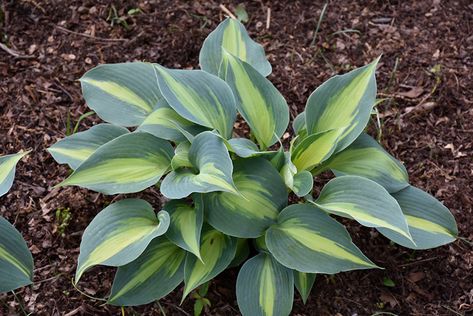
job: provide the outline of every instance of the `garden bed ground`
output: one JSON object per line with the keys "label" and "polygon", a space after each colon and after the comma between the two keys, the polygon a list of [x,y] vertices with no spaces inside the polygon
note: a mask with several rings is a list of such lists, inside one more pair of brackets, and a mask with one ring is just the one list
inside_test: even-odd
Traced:
{"label": "garden bed ground", "polygon": [[[404,315],[472,315],[473,308],[473,7],[468,0],[446,1],[355,1],[331,2],[313,43],[314,31],[321,12],[322,2],[281,0],[247,2],[246,7],[250,20],[247,25],[251,35],[264,45],[274,70],[270,78],[286,97],[293,117],[304,108],[305,101],[314,88],[333,75],[364,64],[383,54],[377,77],[380,97],[388,98],[379,108],[382,118],[382,142],[387,149],[406,164],[412,183],[433,194],[450,208],[458,221],[461,240],[435,250],[416,252],[393,245],[373,231],[351,223],[349,228],[356,244],[375,262],[386,269],[344,273],[333,276],[320,275],[306,306],[296,297],[293,315],[370,315],[381,311]],[[81,295],[71,284],[82,232],[98,211],[113,198],[77,188],[51,189],[69,173],[65,167],[59,167],[44,149],[65,135],[68,112],[73,123],[88,110],[80,94],[78,79],[87,70],[98,64],[139,60],[157,62],[170,67],[198,68],[198,52],[203,40],[224,16],[217,1],[114,1],[117,12],[113,25],[107,20],[112,6],[107,1],[63,1],[5,0],[0,15],[0,40],[15,51],[0,51],[0,155],[26,149],[34,150],[19,166],[16,181],[10,193],[0,199],[0,212],[23,232],[35,259],[35,285],[16,291],[17,299],[11,294],[0,295],[0,315],[23,315],[19,301],[26,311],[39,315],[118,315],[120,310]],[[234,289],[237,268],[221,274],[210,287],[209,298],[212,303],[207,315],[238,315]],[[78,286],[90,296],[105,297],[113,278],[112,269],[99,268],[91,271]],[[160,302],[167,315],[192,315],[192,300],[179,305],[181,290],[177,290]],[[161,315],[158,303],[144,307],[124,309],[127,315]],[[61,229],[56,214],[58,210],[70,210],[70,222]],[[150,189],[141,194],[159,208],[160,194]],[[117,20],[132,8],[140,8],[142,13],[126,19],[127,27]],[[80,125],[82,130],[98,121],[96,117],[89,117]],[[383,284],[384,277],[393,280],[392,288]],[[267,29],[268,6],[272,15]],[[231,10],[236,4],[226,3]]]}

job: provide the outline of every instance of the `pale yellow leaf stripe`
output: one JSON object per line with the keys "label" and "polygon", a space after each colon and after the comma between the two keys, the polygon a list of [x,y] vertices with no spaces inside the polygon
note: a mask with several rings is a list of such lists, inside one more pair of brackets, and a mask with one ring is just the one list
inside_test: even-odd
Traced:
{"label": "pale yellow leaf stripe", "polygon": [[78,267],[76,275],[77,275],[76,279],[79,280],[84,271],[93,265],[102,263],[109,259],[129,246],[137,242],[150,234],[159,227],[156,223],[146,218],[128,218],[130,219],[116,223],[116,224],[120,229],[112,231],[101,244],[100,244],[92,251],[84,262]]}
{"label": "pale yellow leaf stripe", "polygon": [[171,220],[176,223],[179,228],[182,237],[185,243],[192,251],[201,261],[199,250],[199,246],[197,238],[196,240],[197,230],[196,222],[197,218],[197,214],[195,210],[191,206],[185,205],[179,205],[171,215]]}
{"label": "pale yellow leaf stripe", "polygon": [[221,233],[217,231],[211,231],[204,235],[202,239],[202,243],[200,249],[201,257],[204,258],[205,263],[196,259],[194,265],[192,268],[191,273],[185,285],[183,299],[198,285],[200,281],[206,278],[212,271],[216,265],[224,250],[226,243],[225,236]]}
{"label": "pale yellow leaf stripe", "polygon": [[260,280],[259,295],[259,304],[264,314],[265,315],[270,316],[274,315],[274,306],[276,297],[276,293],[274,276],[274,272],[272,268],[272,265],[270,256],[265,256],[264,262],[262,268]]}
{"label": "pale yellow leaf stripe", "polygon": [[372,267],[377,267],[371,263],[368,262],[346,250],[343,246],[321,235],[317,232],[304,227],[296,220],[289,220],[283,224],[285,226],[278,228],[285,232],[288,235],[306,247],[313,251],[321,253],[335,258],[352,262],[363,266]]}
{"label": "pale yellow leaf stripe", "polygon": [[231,69],[234,75],[235,80],[234,81],[235,86],[241,99],[242,113],[241,113],[251,126],[255,133],[254,133],[258,140],[265,148],[269,146],[274,135],[276,123],[273,119],[273,114],[270,105],[266,103],[265,99],[258,88],[254,84],[249,75],[245,70],[242,64],[233,56],[224,50],[223,56],[231,65]]}
{"label": "pale yellow leaf stripe", "polygon": [[[22,156],[23,157],[30,152],[21,152],[17,154],[8,155],[8,157],[4,156],[0,156],[0,168],[0,184],[2,184],[6,179],[10,173],[15,167],[17,163],[21,160]],[[2,159],[2,158],[6,158],[7,159]]]}
{"label": "pale yellow leaf stripe", "polygon": [[89,84],[97,88],[121,101],[140,108],[147,113],[152,112],[153,106],[151,105],[127,87],[111,81],[102,81],[89,78],[82,78],[81,81]]}
{"label": "pale yellow leaf stripe", "polygon": [[84,161],[92,155],[97,149],[96,147],[92,148],[82,148],[78,149],[55,147],[53,147],[48,149],[49,152],[54,153],[62,154],[62,155]]}
{"label": "pale yellow leaf stripe", "polygon": [[342,139],[350,133],[357,125],[356,123],[352,123],[356,118],[359,112],[358,106],[369,85],[373,72],[377,65],[379,58],[378,58],[365,69],[361,74],[357,76],[343,89],[337,94],[331,96],[325,109],[318,119],[314,127],[313,131],[323,131],[335,128],[345,128],[345,130],[341,136]]}
{"label": "pale yellow leaf stripe", "polygon": [[13,256],[1,245],[0,246],[0,260],[3,260],[11,264],[18,269],[22,273],[29,278],[31,277],[28,267],[22,264],[17,258]]}
{"label": "pale yellow leaf stripe", "polygon": [[338,212],[346,215],[356,220],[373,224],[376,227],[382,227],[387,228],[399,233],[412,241],[412,238],[409,233],[394,225],[389,222],[384,220],[381,218],[372,216],[364,210],[358,208],[356,204],[348,203],[337,202],[335,203],[326,203],[316,204],[320,207],[334,212]]}
{"label": "pale yellow leaf stripe", "polygon": [[222,45],[227,51],[241,59],[241,60],[246,61],[246,45],[241,32],[240,28],[238,24],[234,19],[230,19],[224,31],[222,41]]}
{"label": "pale yellow leaf stripe", "polygon": [[158,173],[163,173],[165,172],[161,166],[169,165],[169,162],[165,158],[156,156],[157,157],[143,158],[120,158],[110,159],[89,168],[77,171],[58,185],[56,186],[61,186],[78,184],[82,185],[87,184],[112,183],[126,183],[135,182],[135,183],[148,180],[150,176],[154,176]]}
{"label": "pale yellow leaf stripe", "polygon": [[[170,277],[176,273],[182,263],[185,252],[182,251],[176,252],[176,247],[168,242],[158,248],[153,257],[145,262],[139,267],[137,268],[135,273],[131,279],[113,296],[109,298],[109,301],[113,301],[131,291],[147,281],[158,270],[164,267],[166,270],[166,274]],[[165,247],[167,243],[169,246]]]}
{"label": "pale yellow leaf stripe", "polygon": [[428,232],[433,233],[448,235],[454,237],[456,237],[456,235],[450,231],[445,227],[438,224],[422,218],[416,217],[409,215],[405,215],[406,218],[409,226],[418,229]]}

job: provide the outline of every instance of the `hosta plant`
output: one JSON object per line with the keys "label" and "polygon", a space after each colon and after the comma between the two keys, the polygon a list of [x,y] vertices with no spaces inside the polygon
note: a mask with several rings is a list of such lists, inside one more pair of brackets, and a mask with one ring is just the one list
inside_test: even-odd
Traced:
{"label": "hosta plant", "polygon": [[[25,241],[19,232],[4,218],[0,215],[0,293],[14,290],[15,289],[32,283],[33,275],[33,259]],[[0,156],[0,197],[7,193],[12,186],[17,163],[28,153],[20,152],[15,154]]]}
{"label": "hosta plant", "polygon": [[[240,266],[236,287],[238,305],[243,315],[288,315],[292,308],[295,287],[305,301],[314,282],[316,273],[331,274],[349,270],[377,268],[353,243],[346,229],[336,219],[343,217],[373,228],[399,245],[414,249],[426,249],[452,242],[457,236],[456,224],[448,209],[430,195],[410,185],[405,167],[364,132],[375,104],[376,92],[375,72],[378,60],[343,75],[331,78],[315,90],[309,98],[305,110],[293,122],[294,135],[287,150],[280,143],[289,123],[289,110],[284,97],[267,78],[272,70],[261,45],[251,40],[242,24],[235,19],[226,19],[206,39],[200,53],[200,70],[178,70],[151,63],[139,62],[101,65],[87,72],[80,80],[84,97],[89,107],[106,122],[58,141],[48,150],[58,162],[67,164],[75,171],[57,186],[76,185],[109,195],[140,192],[145,189],[160,190],[165,200],[162,205],[153,205],[141,199],[129,198],[112,203],[97,215],[85,231],[81,243],[75,282],[90,268],[97,265],[118,267],[108,300],[110,304],[124,306],[146,304],[165,296],[183,282],[183,300],[193,290],[217,276],[226,268]],[[324,186],[318,196],[312,196],[314,176],[329,170],[336,176]],[[249,138],[242,138],[244,132],[232,129],[240,114],[249,126]]]}

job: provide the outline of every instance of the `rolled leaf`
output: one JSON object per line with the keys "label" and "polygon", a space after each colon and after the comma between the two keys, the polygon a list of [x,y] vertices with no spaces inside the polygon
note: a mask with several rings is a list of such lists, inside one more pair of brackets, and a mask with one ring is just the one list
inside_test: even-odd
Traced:
{"label": "rolled leaf", "polygon": [[290,153],[285,153],[285,162],[280,171],[280,173],[287,187],[294,192],[297,196],[302,197],[306,195],[312,191],[313,185],[313,177],[311,173],[305,170],[298,173],[296,166],[292,162],[290,157]]}
{"label": "rolled leaf", "polygon": [[305,135],[300,135],[304,137],[307,135],[307,130],[306,123],[305,112],[300,112],[296,117],[293,122],[293,129],[296,135],[299,135],[305,132]]}
{"label": "rolled leaf", "polygon": [[193,168],[193,166],[189,159],[189,152],[191,144],[190,143],[186,141],[178,144],[175,149],[175,154],[171,161],[171,165],[173,170],[176,170],[180,168]]}
{"label": "rolled leaf", "polygon": [[148,202],[138,199],[125,199],[110,205],[101,211],[93,220],[84,232],[81,243],[77,269],[76,271],[75,282],[78,282],[84,272],[91,267],[96,265],[117,266],[121,266],[130,263],[140,256],[152,240],[157,237],[164,234],[168,229],[170,222],[169,214],[165,211],[161,211],[156,215],[152,207]]}
{"label": "rolled leaf", "polygon": [[234,166],[233,180],[240,195],[224,192],[216,192],[203,195],[207,221],[218,230],[228,235],[243,238],[255,238],[262,235],[267,228],[276,221],[279,213],[287,204],[288,193],[281,178],[270,162],[262,158],[254,158],[250,159],[242,159],[235,161]]}
{"label": "rolled leaf", "polygon": [[362,269],[377,268],[352,242],[349,234],[344,227],[318,208],[308,204],[297,204],[288,206],[279,214],[278,223],[270,227],[266,233],[266,244],[270,252],[280,263],[289,268],[308,273],[317,273],[334,274],[343,271]]}
{"label": "rolled leaf", "polygon": [[292,153],[291,159],[298,170],[310,170],[330,157],[331,154],[333,153],[337,146],[339,137],[344,130],[339,128],[310,135],[305,138],[297,145]]}
{"label": "rolled leaf", "polygon": [[232,178],[233,165],[227,149],[222,139],[218,136],[211,132],[207,131],[196,136],[189,150],[188,158],[194,169],[182,169],[173,171],[166,176],[161,185],[161,191],[164,196],[171,199],[181,199],[195,192],[202,193],[221,191],[237,193]]}
{"label": "rolled leaf", "polygon": [[73,171],[78,168],[80,164],[92,155],[99,147],[120,136],[129,132],[126,128],[110,124],[98,124],[83,132],[80,132],[64,138],[60,140],[50,147],[48,149],[49,152],[58,163],[63,164],[68,164]]}
{"label": "rolled leaf", "polygon": [[325,185],[316,201],[312,203],[330,213],[355,220],[361,224],[368,227],[385,228],[400,234],[409,239],[412,239],[408,227],[406,219],[397,201],[380,185],[368,179],[356,176],[342,176],[331,180]]}
{"label": "rolled leaf", "polygon": [[332,157],[322,165],[322,170],[330,169],[334,172],[336,176],[351,175],[355,175],[364,177],[374,181],[383,186],[390,193],[396,192],[408,186],[408,175],[404,166],[392,156],[383,149],[381,145],[368,135],[363,132],[350,146]]}
{"label": "rolled leaf", "polygon": [[170,106],[182,117],[190,121],[200,125],[215,129],[225,138],[230,138],[236,116],[235,99],[229,86],[221,78],[199,70],[170,70],[156,64],[156,71],[159,87],[162,94]]}
{"label": "rolled leaf", "polygon": [[381,228],[377,229],[384,235],[395,242],[405,247],[413,249],[427,249],[437,247],[454,241],[458,235],[458,229],[454,217],[445,206],[431,195],[419,189],[409,185],[407,188],[393,194],[393,196],[399,204],[407,220],[412,238],[413,242],[402,235],[386,229]]}
{"label": "rolled leaf", "polygon": [[232,89],[236,99],[236,107],[250,127],[251,131],[255,136],[261,148],[265,149],[277,142],[286,130],[289,120],[289,108],[284,98],[271,82],[263,76],[250,65],[239,59],[230,53],[225,51],[223,64],[220,70],[220,77],[224,78]]}
{"label": "rolled leaf", "polygon": [[206,128],[196,124],[182,117],[173,109],[167,104],[166,100],[162,99],[158,105],[158,108],[148,115],[141,125],[139,126],[137,130],[147,132],[159,138],[160,138],[176,142],[182,142],[188,140],[189,136],[193,137],[195,135],[207,129]]}
{"label": "rolled leaf", "polygon": [[217,75],[222,62],[222,50],[224,49],[250,65],[265,77],[271,73],[272,67],[266,58],[264,50],[262,46],[251,39],[248,34],[244,26],[238,20],[227,18],[212,32],[209,35],[204,42],[199,55],[199,62],[202,69],[207,72]]}
{"label": "rolled leaf", "polygon": [[97,115],[105,121],[114,124],[124,126],[137,126],[155,109],[159,101],[162,97],[157,84],[155,72],[152,64],[140,62],[108,64],[98,66],[88,71],[80,80],[82,88],[82,92],[87,105],[97,113]]}
{"label": "rolled leaf", "polygon": [[294,281],[296,288],[301,296],[304,304],[306,304],[308,298],[310,294],[312,288],[314,284],[316,278],[316,274],[312,273],[306,273],[293,270],[294,276]]}
{"label": "rolled leaf", "polygon": [[217,276],[229,266],[235,256],[237,243],[235,238],[229,237],[218,231],[213,229],[206,229],[202,235],[200,250],[202,261],[192,254],[188,253],[186,257],[184,273],[185,286],[182,300],[194,289]]}
{"label": "rolled leaf", "polygon": [[376,101],[376,86],[375,71],[379,58],[373,62],[366,66],[354,70],[346,74],[333,77],[324,83],[314,91],[308,99],[305,111],[306,123],[308,135],[314,134],[333,129],[342,128],[345,130],[341,133],[335,152],[341,151],[353,142],[363,131],[369,120],[371,111]]}
{"label": "rolled leaf", "polygon": [[186,252],[175,245],[163,237],[159,237],[152,240],[144,252],[134,261],[118,268],[113,284],[111,294],[108,303],[113,305],[124,306],[133,306],[147,304],[157,300],[165,296],[175,289],[183,280],[184,262]]}
{"label": "rolled leaf", "polygon": [[98,149],[86,160],[66,179],[57,186],[74,185],[83,187],[106,194],[127,193],[137,192],[142,190],[157,183],[163,174],[169,169],[173,150],[172,146],[166,141],[147,133],[137,132],[123,135],[105,144]]}
{"label": "rolled leaf", "polygon": [[6,155],[0,157],[0,196],[2,196],[8,192],[12,186],[17,164],[24,156],[28,154],[28,152],[20,152],[16,154]]}
{"label": "rolled leaf", "polygon": [[21,235],[7,220],[0,216],[0,293],[3,292],[13,291],[17,288],[31,284],[33,279],[33,259],[25,241]]}
{"label": "rolled leaf", "polygon": [[166,236],[177,245],[183,249],[192,253],[200,259],[200,239],[203,222],[203,205],[202,198],[200,194],[193,195],[194,205],[190,205],[182,200],[172,200],[167,203],[164,208],[170,215],[171,221],[169,229]]}
{"label": "rolled leaf", "polygon": [[243,316],[282,316],[289,315],[292,309],[294,292],[294,281],[292,271],[282,265],[269,254],[265,253],[261,253],[246,262],[241,268],[237,280],[236,291],[238,306]]}

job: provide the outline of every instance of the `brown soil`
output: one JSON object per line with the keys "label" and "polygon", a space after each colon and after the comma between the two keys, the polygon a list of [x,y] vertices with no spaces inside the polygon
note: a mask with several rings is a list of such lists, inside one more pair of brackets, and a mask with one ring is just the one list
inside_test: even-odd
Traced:
{"label": "brown soil", "polygon": [[[443,1],[347,1],[330,3],[313,46],[314,30],[320,15],[323,1],[247,1],[246,9],[250,17],[247,26],[252,36],[264,45],[274,69],[270,78],[286,97],[293,115],[302,110],[310,92],[330,76],[364,64],[383,54],[377,77],[380,95],[389,99],[379,107],[383,119],[382,142],[388,150],[404,162],[410,173],[412,183],[432,193],[450,208],[458,221],[461,239],[452,244],[430,251],[413,251],[391,244],[372,230],[349,224],[355,243],[384,270],[343,273],[333,276],[320,275],[306,306],[297,295],[293,315],[369,315],[379,312],[389,312],[401,315],[465,315],[473,313],[473,140],[473,6],[469,0]],[[65,135],[68,112],[74,123],[87,109],[81,96],[78,80],[86,70],[98,64],[139,60],[157,62],[170,67],[193,68],[198,67],[198,54],[202,41],[224,16],[215,1],[114,1],[119,16],[125,15],[128,9],[139,7],[143,13],[127,19],[128,28],[107,21],[111,2],[60,0],[5,0],[2,6],[0,37],[14,52],[0,51],[0,154],[12,153],[22,149],[33,149],[32,153],[19,165],[16,182],[9,194],[1,198],[0,213],[15,224],[24,234],[35,260],[35,285],[15,291],[18,299],[11,294],[0,295],[0,316],[33,313],[39,315],[119,315],[121,310],[81,295],[71,284],[82,232],[95,215],[112,198],[78,188],[52,189],[69,171],[64,167],[59,167],[47,153],[46,148]],[[208,293],[213,306],[205,312],[209,315],[238,315],[234,289],[237,269],[222,273],[212,284]],[[80,286],[89,296],[105,297],[110,286],[113,269],[99,268],[87,274]],[[159,303],[167,315],[192,315],[192,300],[179,306],[181,290],[177,290]],[[69,208],[72,218],[63,235],[59,232],[55,215],[57,208]],[[158,303],[138,308],[124,308],[127,315],[161,315]],[[152,189],[141,194],[159,208],[159,194]],[[80,125],[82,131],[99,120],[91,116]],[[384,277],[394,280],[394,288],[383,285]],[[266,28],[268,6],[271,10],[270,26]],[[234,8],[237,3],[227,3],[227,7]],[[20,301],[26,312],[21,311]]]}

